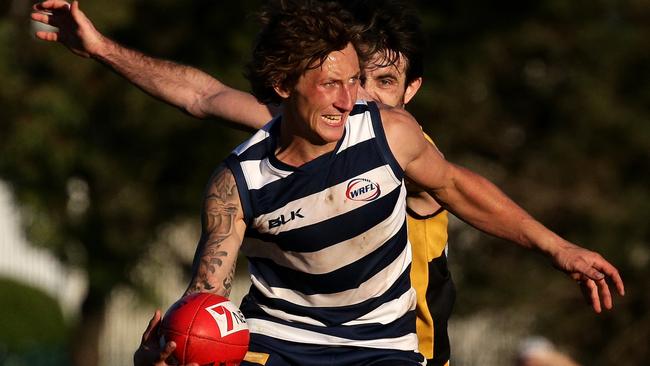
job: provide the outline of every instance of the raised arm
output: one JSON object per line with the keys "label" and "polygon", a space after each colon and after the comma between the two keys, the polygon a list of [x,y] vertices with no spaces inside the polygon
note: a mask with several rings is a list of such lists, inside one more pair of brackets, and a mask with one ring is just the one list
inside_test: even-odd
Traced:
{"label": "raised arm", "polygon": [[417,122],[406,111],[392,110],[382,110],[382,117],[390,147],[409,178],[432,194],[441,205],[463,220],[480,230],[497,237],[511,241],[523,247],[536,250],[550,257],[555,267],[569,275],[579,283],[595,312],[601,312],[603,304],[607,309],[613,308],[612,297],[606,279],[611,279],[620,295],[624,295],[624,286],[617,269],[597,253],[580,247],[567,241],[545,227],[509,198],[493,184],[486,179],[466,169],[446,161],[433,145],[426,141]]}
{"label": "raised arm", "polygon": [[35,21],[59,28],[53,31],[36,31],[37,38],[47,41],[60,42],[77,55],[92,58],[107,66],[147,93],[165,102],[177,107],[198,118],[218,117],[233,122],[236,126],[251,129],[256,129],[262,126],[278,112],[276,108],[261,104],[250,94],[230,87],[198,69],[169,61],[153,58],[135,50],[129,49],[102,35],[80,9],[77,0],[70,4],[62,0],[48,0],[35,5],[31,17]]}
{"label": "raised arm", "polygon": [[230,293],[234,276],[238,252],[242,242],[246,227],[243,217],[243,213],[235,181],[231,171],[222,165],[212,177],[206,191],[203,205],[202,220],[202,231],[193,262],[192,277],[189,285],[183,296],[199,292],[209,292],[228,297]]}

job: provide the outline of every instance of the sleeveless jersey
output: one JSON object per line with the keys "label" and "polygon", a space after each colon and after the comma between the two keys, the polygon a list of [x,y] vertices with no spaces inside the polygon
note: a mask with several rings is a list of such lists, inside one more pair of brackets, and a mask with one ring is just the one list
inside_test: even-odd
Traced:
{"label": "sleeveless jersey", "polygon": [[405,203],[406,192],[401,168],[389,149],[376,104],[359,101],[347,119],[344,135],[334,150],[297,168],[282,163],[275,156],[281,121],[280,115],[234,151],[226,161],[236,180],[247,226],[247,240],[241,250],[247,256],[252,285],[241,305],[253,338],[257,334],[286,341],[327,346],[352,346],[417,352],[418,347],[415,329],[415,293],[411,287],[409,275],[412,254],[407,237]]}

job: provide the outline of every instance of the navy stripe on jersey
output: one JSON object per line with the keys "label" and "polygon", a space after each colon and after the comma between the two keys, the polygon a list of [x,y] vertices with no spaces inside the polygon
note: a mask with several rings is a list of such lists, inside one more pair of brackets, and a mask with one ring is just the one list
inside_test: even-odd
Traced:
{"label": "navy stripe on jersey", "polygon": [[282,309],[286,312],[297,316],[308,317],[326,326],[337,326],[357,319],[368,313],[368,309],[374,309],[385,303],[399,298],[407,292],[411,290],[410,283],[410,265],[392,286],[380,295],[353,305],[345,305],[334,307],[309,307],[297,305],[280,298],[270,298],[265,296],[256,288],[252,286],[249,293],[242,302],[241,309],[247,317],[266,318],[271,318],[260,306],[276,309]]}
{"label": "navy stripe on jersey", "polygon": [[275,242],[282,250],[302,252],[314,252],[351,237],[356,236],[368,230],[381,221],[392,214],[392,210],[396,205],[401,191],[396,189],[387,195],[385,200],[379,200],[371,202],[351,212],[337,216],[319,223],[280,233],[276,235],[264,234],[251,230],[247,232],[247,236],[270,242]]}
{"label": "navy stripe on jersey", "polygon": [[[295,172],[283,179],[270,183],[259,189],[251,189],[250,198],[254,205],[256,212],[265,213],[273,211],[285,205],[291,201],[316,193],[327,187],[338,184],[361,174],[366,171],[387,164],[377,147],[375,141],[364,141],[339,153],[336,158],[341,161],[330,169],[320,169],[307,176],[303,175],[301,171]],[[287,185],[293,187],[290,191],[286,189]],[[272,200],[264,198],[272,196]]]}
{"label": "navy stripe on jersey", "polygon": [[306,295],[335,293],[359,287],[366,278],[370,278],[389,265],[401,254],[406,238],[406,224],[400,232],[377,250],[354,263],[327,274],[311,274],[298,271],[276,265],[272,260],[255,258],[249,258],[259,272],[265,274],[264,279],[269,286],[274,287],[292,288]]}

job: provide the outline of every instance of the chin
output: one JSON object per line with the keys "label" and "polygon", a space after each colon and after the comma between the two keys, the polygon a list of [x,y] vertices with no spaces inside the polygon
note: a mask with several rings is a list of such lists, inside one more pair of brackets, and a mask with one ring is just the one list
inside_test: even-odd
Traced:
{"label": "chin", "polygon": [[321,130],[319,131],[322,138],[327,142],[337,142],[343,137],[345,130],[345,125],[344,123],[339,126],[332,126],[328,125],[322,126]]}
{"label": "chin", "polygon": [[344,129],[341,129],[340,132],[336,131],[323,131],[319,134],[321,139],[322,139],[325,144],[333,143],[337,143],[343,136],[343,133]]}

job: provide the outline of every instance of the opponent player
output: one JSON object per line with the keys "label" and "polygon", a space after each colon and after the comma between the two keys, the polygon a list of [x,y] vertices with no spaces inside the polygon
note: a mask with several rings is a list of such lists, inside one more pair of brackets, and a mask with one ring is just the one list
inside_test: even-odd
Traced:
{"label": "opponent player", "polygon": [[[448,268],[446,255],[448,214],[432,197],[407,181],[407,217],[408,235],[413,251],[413,258],[411,272],[411,280],[417,296],[417,331],[420,351],[427,359],[427,365],[440,366],[447,364],[450,358],[450,346],[447,329],[447,325],[455,298],[455,288]],[[422,84],[423,68],[423,51],[424,37],[419,25],[419,19],[411,8],[401,1],[359,0],[350,2],[348,6],[352,9],[356,19],[365,26],[362,36],[364,45],[369,49],[371,60],[366,65],[362,74],[362,94],[369,100],[375,100],[387,105],[402,108],[415,96]]]}

